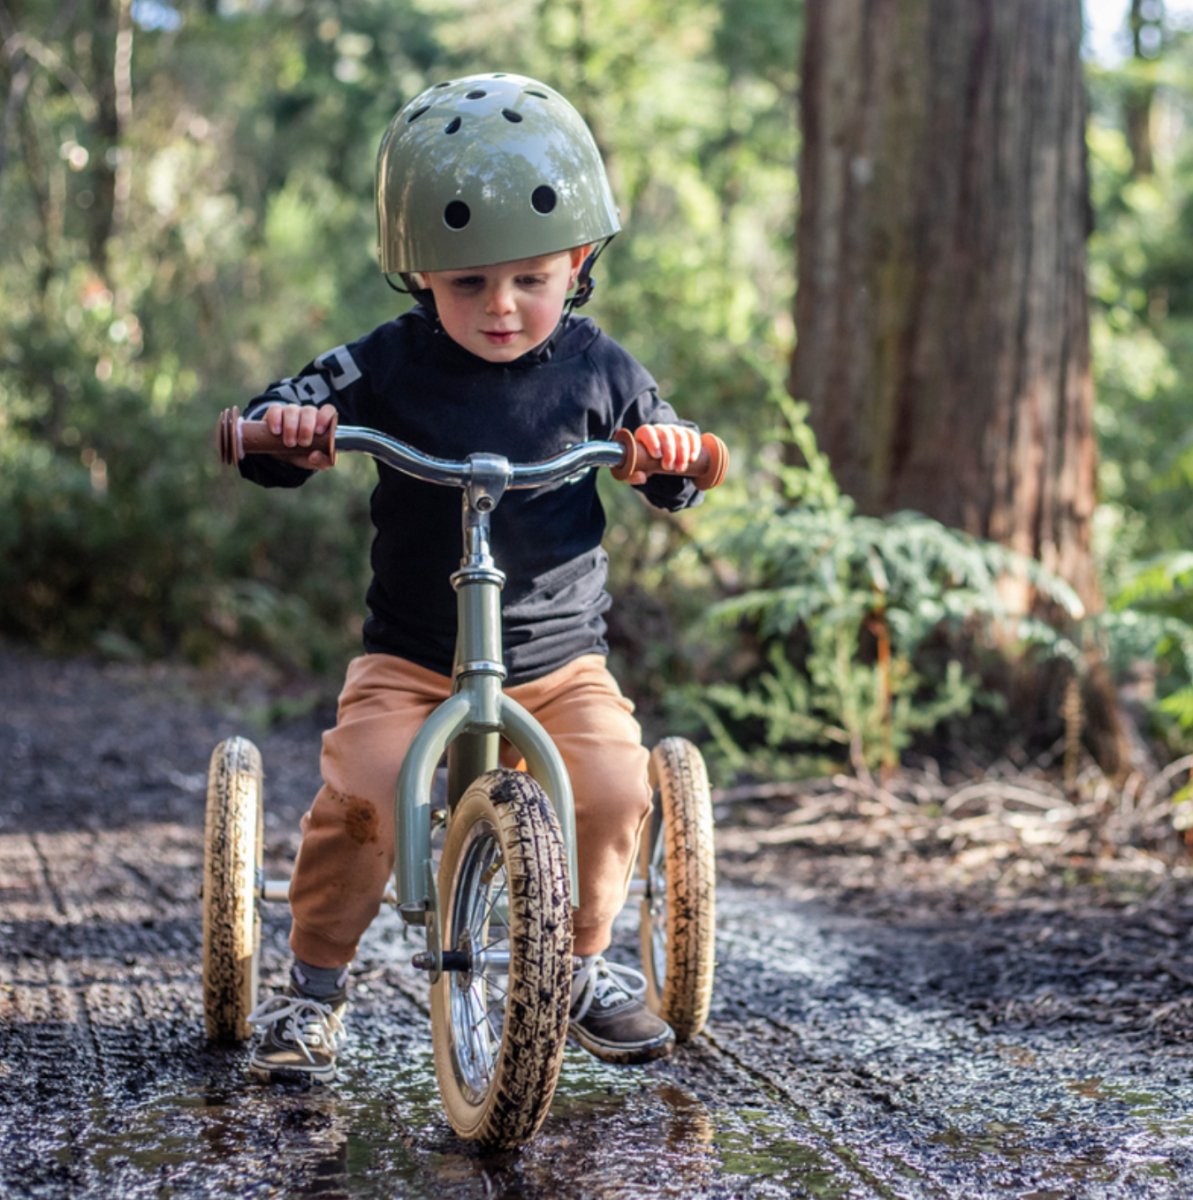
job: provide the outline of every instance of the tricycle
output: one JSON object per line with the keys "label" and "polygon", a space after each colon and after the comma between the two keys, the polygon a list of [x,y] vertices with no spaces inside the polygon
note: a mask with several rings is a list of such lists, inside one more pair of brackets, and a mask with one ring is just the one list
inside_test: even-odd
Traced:
{"label": "tricycle", "polygon": [[[405,757],[396,785],[396,868],[386,896],[407,926],[422,931],[426,943],[412,961],[430,979],[432,1042],[437,1079],[448,1120],[458,1135],[491,1148],[515,1148],[530,1139],[546,1117],[556,1087],[568,1032],[572,967],[570,914],[577,899],[575,826],[571,785],[559,752],[536,720],[503,690],[500,569],[491,552],[490,517],[507,490],[555,484],[585,470],[608,466],[617,479],[663,469],[626,430],[611,440],[582,443],[542,462],[520,465],[486,452],[458,461],[433,458],[377,430],[333,423],[316,444],[334,463],[337,452],[359,452],[421,480],[462,490],[463,556],[452,578],[459,609],[453,692],[425,721]],[[637,904],[646,1002],[671,1025],[680,1043],[696,1037],[708,1018],[714,975],[715,870],[710,786],[699,750],[685,738],[667,737],[652,749],[649,766],[655,806],[628,895]],[[220,743],[212,754],[208,778],[203,893],[203,986],[206,1033],[214,1042],[244,1041],[257,994],[262,902],[287,900],[288,879],[266,879],[263,869],[263,765],[252,741],[236,735]],[[303,458],[313,447],[289,448],[260,421],[247,421],[233,408],[220,415],[217,440],[222,461],[232,465],[247,453]],[[698,460],[686,471],[703,490],[722,482],[728,460],[723,442],[706,432]],[[502,738],[518,749],[525,770],[498,766]],[[441,849],[431,833],[442,828]]]}

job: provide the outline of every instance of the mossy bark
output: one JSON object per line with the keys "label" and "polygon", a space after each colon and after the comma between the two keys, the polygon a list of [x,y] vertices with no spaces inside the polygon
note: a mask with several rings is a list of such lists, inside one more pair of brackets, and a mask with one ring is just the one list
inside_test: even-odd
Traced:
{"label": "mossy bark", "polygon": [[1077,0],[808,0],[803,62],[801,179],[793,394],[810,404],[811,422],[841,484],[863,513],[880,515],[909,508],[1031,556],[1070,582],[1091,612],[1101,603],[1090,546],[1096,468],[1085,245],[1090,223],[1084,140],[1086,104],[1081,56],[1082,16]]}

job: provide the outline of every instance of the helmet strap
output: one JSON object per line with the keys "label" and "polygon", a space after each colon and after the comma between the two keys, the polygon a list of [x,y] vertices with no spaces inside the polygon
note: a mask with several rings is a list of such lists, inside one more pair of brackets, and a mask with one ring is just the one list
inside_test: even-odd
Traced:
{"label": "helmet strap", "polygon": [[438,324],[438,315],[433,294],[431,289],[419,287],[414,281],[413,275],[402,272],[397,274],[401,281],[401,285],[395,283],[390,273],[384,273],[384,279],[389,287],[400,294],[407,295],[411,297],[431,314]]}
{"label": "helmet strap", "polygon": [[587,256],[578,273],[576,283],[561,315],[559,322],[547,340],[531,353],[538,361],[543,362],[551,358],[556,344],[574,309],[581,307],[590,299],[595,289],[595,282],[591,274],[592,268],[601,253],[614,235],[610,235]]}
{"label": "helmet strap", "polygon": [[597,259],[612,239],[611,235],[601,242],[586,258],[579,271],[576,284],[565,310],[564,315],[565,320],[575,308],[581,307],[589,301],[595,289],[596,283],[591,273]]}

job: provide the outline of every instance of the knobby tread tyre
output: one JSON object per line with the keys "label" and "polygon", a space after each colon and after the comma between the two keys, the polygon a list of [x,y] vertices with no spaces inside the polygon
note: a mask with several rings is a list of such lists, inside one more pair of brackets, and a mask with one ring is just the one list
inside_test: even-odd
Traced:
{"label": "knobby tread tyre", "polygon": [[[710,1009],[715,969],[715,850],[710,786],[703,760],[694,744],[675,737],[662,740],[651,753],[650,770],[658,808],[649,834],[640,847],[640,872],[649,881],[654,875],[655,896],[647,895],[641,903],[640,936],[642,962],[647,981],[647,1005],[671,1025],[679,1042],[689,1041],[703,1029]],[[661,883],[665,902],[660,906],[657,888]]]}
{"label": "knobby tread tyre", "polygon": [[451,819],[441,859],[439,875],[445,950],[456,950],[454,931],[466,914],[477,909],[478,888],[501,874],[470,874],[470,865],[486,855],[502,864],[508,897],[508,914],[494,919],[485,937],[504,946],[508,930],[508,980],[501,980],[507,995],[498,1017],[500,1035],[479,1075],[468,1059],[459,1012],[453,1017],[453,987],[458,1005],[469,977],[447,970],[432,987],[432,1036],[436,1069],[447,1118],[458,1135],[493,1149],[510,1149],[528,1142],[544,1121],[555,1091],[567,1037],[570,1002],[572,918],[567,859],[555,814],[542,788],[528,774],[502,769],[483,774],[467,789]]}
{"label": "knobby tread tyre", "polygon": [[240,1042],[250,1035],[247,1018],[254,1005],[257,990],[260,917],[256,900],[257,880],[262,863],[263,819],[262,803],[263,779],[261,756],[252,742],[236,736],[220,743],[212,753],[209,768],[206,809],[203,896],[203,988],[206,1034],[215,1042]]}

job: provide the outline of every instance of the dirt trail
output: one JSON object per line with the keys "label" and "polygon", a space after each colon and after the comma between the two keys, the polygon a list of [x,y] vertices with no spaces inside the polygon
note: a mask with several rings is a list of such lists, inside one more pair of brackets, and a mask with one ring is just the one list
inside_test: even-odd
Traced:
{"label": "dirt trail", "polygon": [[[553,1197],[1188,1197],[1193,1187],[1193,898],[1187,872],[1136,884],[1133,898],[1094,889],[1010,897],[953,886],[946,861],[914,872],[884,864],[879,888],[840,887],[844,872],[825,851],[791,846],[753,855],[734,810],[723,814],[717,989],[708,1034],[667,1062],[640,1069],[610,1069],[570,1049],[556,1102],[539,1139],[521,1154],[489,1158],[455,1141],[438,1109],[430,1053],[425,982],[411,967],[399,923],[384,913],[368,934],[355,970],[352,1046],[336,1088],[309,1094],[247,1083],[242,1051],[213,1051],[203,1042],[199,984],[202,812],[207,754],[221,736],[247,732],[261,746],[267,769],[267,848],[273,875],[287,871],[297,817],[314,787],[320,716],[299,717],[254,734],[253,717],[277,698],[240,688],[233,702],[185,671],[55,662],[0,648],[0,755],[6,782],[0,829],[0,1194],[17,1197],[266,1196]],[[283,970],[286,912],[266,910],[266,978]],[[617,950],[632,959],[634,920],[621,923]]]}

